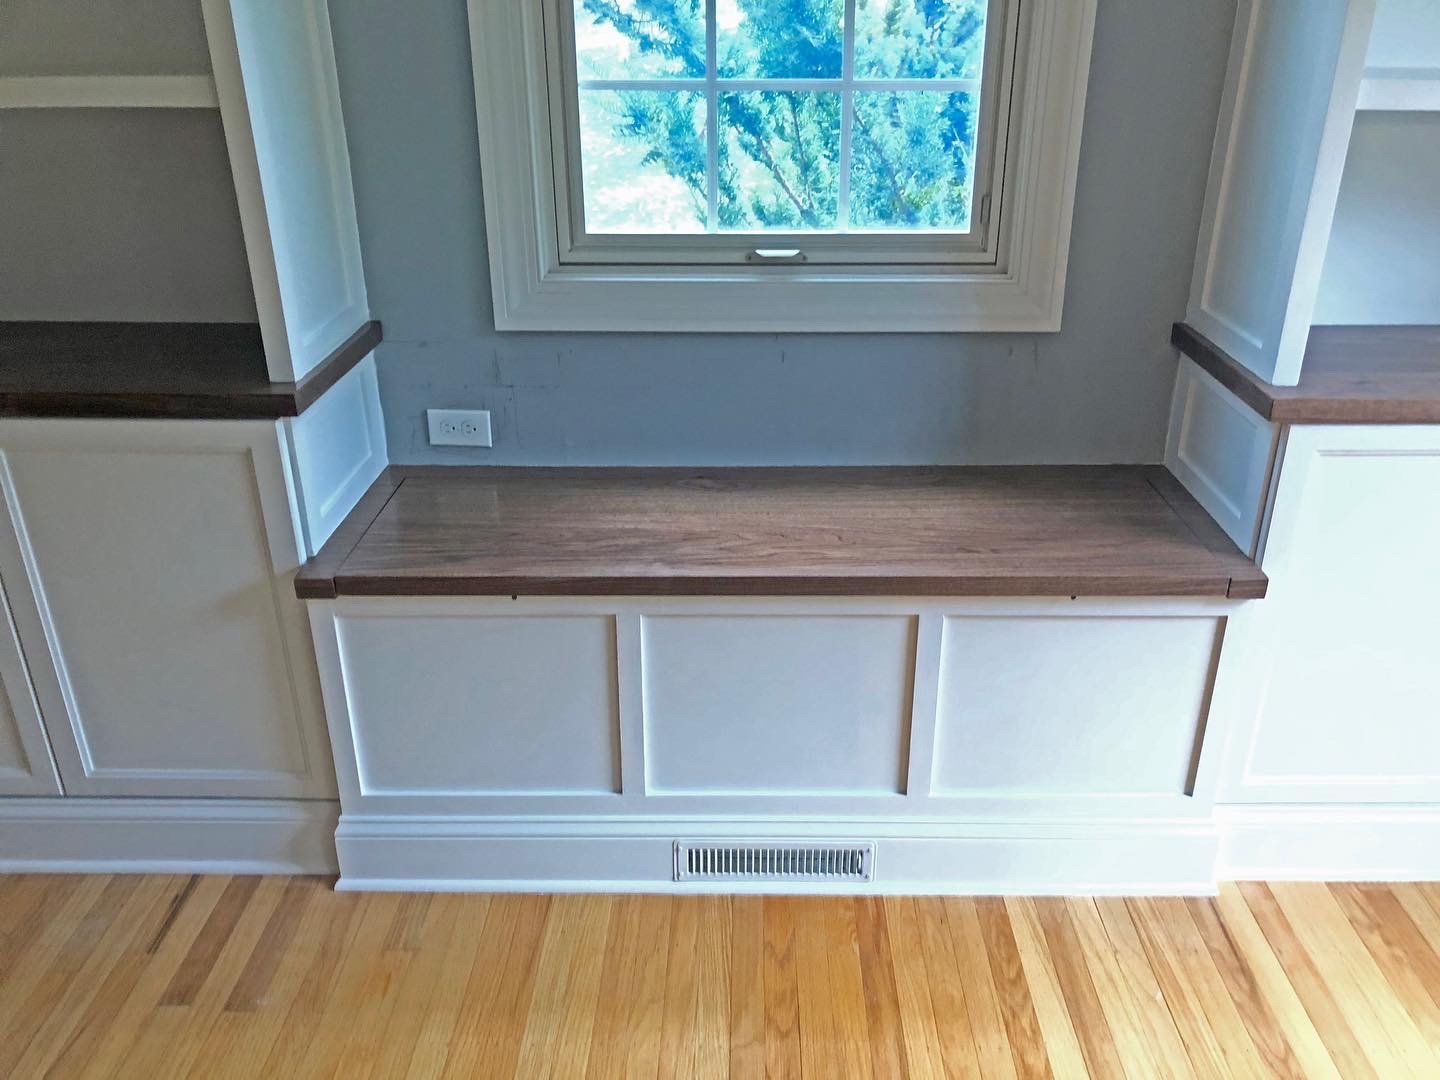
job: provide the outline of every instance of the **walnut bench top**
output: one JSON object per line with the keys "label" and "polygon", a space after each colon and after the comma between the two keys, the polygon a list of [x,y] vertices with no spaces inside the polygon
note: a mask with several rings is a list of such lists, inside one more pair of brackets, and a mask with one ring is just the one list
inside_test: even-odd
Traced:
{"label": "walnut bench top", "polygon": [[512,595],[1158,597],[1260,598],[1268,581],[1162,467],[1120,467],[752,468],[613,469],[392,467],[376,482],[324,549],[299,572],[295,589],[300,597]]}

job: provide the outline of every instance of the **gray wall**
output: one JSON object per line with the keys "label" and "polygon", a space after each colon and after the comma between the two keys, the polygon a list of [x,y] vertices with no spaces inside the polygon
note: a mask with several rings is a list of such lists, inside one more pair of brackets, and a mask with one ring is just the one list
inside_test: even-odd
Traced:
{"label": "gray wall", "polygon": [[[378,361],[393,461],[578,464],[1151,462],[1160,460],[1176,357],[1167,345],[1170,323],[1183,315],[1234,9],[1233,0],[1100,0],[1064,330],[1056,335],[791,335],[499,334],[493,331],[464,0],[341,0],[332,9],[371,304],[387,333]],[[490,451],[432,450],[426,443],[422,412],[430,407],[487,407],[494,414],[496,445]]]}
{"label": "gray wall", "polygon": [[1440,116],[1426,113],[1361,113],[1357,118],[1330,241],[1315,317],[1317,323],[1368,325],[1440,323],[1440,179]]}

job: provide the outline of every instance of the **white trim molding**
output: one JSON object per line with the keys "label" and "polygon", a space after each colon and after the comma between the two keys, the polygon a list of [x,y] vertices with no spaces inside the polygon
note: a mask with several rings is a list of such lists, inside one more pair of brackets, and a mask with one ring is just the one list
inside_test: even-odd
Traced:
{"label": "white trim molding", "polygon": [[768,332],[1052,332],[1060,329],[1096,0],[1027,0],[1021,9],[1028,41],[1023,70],[1017,73],[1008,148],[1002,251],[999,265],[984,272],[959,268],[832,266],[827,267],[613,266],[561,263],[555,201],[549,79],[546,67],[542,0],[468,0],[495,323],[498,330]]}
{"label": "white trim molding", "polygon": [[1240,0],[1214,149],[1186,320],[1264,380],[1287,387],[1299,381],[1354,122],[1376,0],[1339,0],[1327,4],[1269,3],[1264,0]]}
{"label": "white trim molding", "polygon": [[1358,108],[1363,111],[1407,111],[1440,112],[1440,68],[1367,68],[1361,86]]}
{"label": "white trim molding", "polygon": [[1440,805],[1279,804],[1218,806],[1215,811],[1221,843],[1216,875],[1222,880],[1282,880],[1431,881],[1440,879]]}
{"label": "white trim molding", "polygon": [[218,109],[218,99],[214,80],[208,75],[192,76],[20,76],[0,77],[0,109],[61,108],[124,108]]}
{"label": "white trim molding", "polygon": [[0,798],[0,873],[123,873],[332,874],[337,871],[333,835],[339,807],[331,801],[158,799]]}
{"label": "white trim molding", "polygon": [[[345,871],[336,888],[355,891],[566,892],[985,895],[1213,895],[1217,833],[1209,821],[1069,822],[1062,824],[759,820],[649,820],[635,823],[563,819],[543,822],[438,820],[400,822],[342,816],[336,845]],[[673,846],[676,839],[737,838],[874,841],[873,880],[852,882],[674,882]]]}
{"label": "white trim molding", "polygon": [[1253,557],[1258,548],[1270,482],[1280,442],[1280,427],[1261,417],[1186,356],[1181,356],[1173,400],[1164,464],[1244,552]]}

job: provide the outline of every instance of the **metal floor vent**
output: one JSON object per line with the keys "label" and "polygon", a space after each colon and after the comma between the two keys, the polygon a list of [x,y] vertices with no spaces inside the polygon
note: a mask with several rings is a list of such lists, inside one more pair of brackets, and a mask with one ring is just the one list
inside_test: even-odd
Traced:
{"label": "metal floor vent", "polygon": [[770,841],[765,843],[718,841],[695,842],[677,841],[674,847],[674,881],[720,880],[725,881],[871,881],[873,872],[874,843],[835,843],[807,844]]}

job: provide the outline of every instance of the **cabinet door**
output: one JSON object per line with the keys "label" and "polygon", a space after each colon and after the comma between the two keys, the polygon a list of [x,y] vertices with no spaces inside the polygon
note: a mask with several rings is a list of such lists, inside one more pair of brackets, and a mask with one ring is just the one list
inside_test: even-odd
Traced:
{"label": "cabinet door", "polygon": [[61,788],[12,619],[7,597],[0,589],[0,796],[33,795],[60,795]]}
{"label": "cabinet door", "polygon": [[0,480],[7,511],[0,533],[0,562],[66,791],[73,795],[302,797],[332,795],[333,781],[310,642],[291,585],[300,552],[276,424],[235,422],[13,421],[0,424]]}
{"label": "cabinet door", "polygon": [[1268,597],[1255,606],[1255,645],[1246,651],[1253,712],[1242,719],[1234,738],[1224,802],[1440,802],[1440,427],[1294,427],[1289,434],[1262,565],[1271,578]]}

